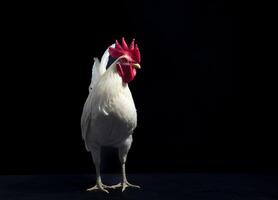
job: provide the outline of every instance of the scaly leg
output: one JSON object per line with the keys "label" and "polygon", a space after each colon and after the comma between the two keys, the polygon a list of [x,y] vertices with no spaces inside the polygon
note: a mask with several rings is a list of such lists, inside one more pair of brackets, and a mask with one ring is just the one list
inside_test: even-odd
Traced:
{"label": "scaly leg", "polygon": [[100,171],[100,147],[96,148],[95,148],[91,150],[91,154],[93,159],[94,165],[95,163],[96,173],[96,185],[92,187],[87,189],[87,191],[95,191],[99,190],[104,192],[109,193],[105,188],[108,188],[108,186],[103,185],[101,180]]}
{"label": "scaly leg", "polygon": [[128,182],[126,176],[125,163],[122,163],[122,174],[123,178],[122,183],[122,192],[128,187],[140,188],[140,186],[136,185],[134,185]]}
{"label": "scaly leg", "polygon": [[127,181],[126,174],[126,170],[125,165],[127,158],[128,153],[132,143],[132,136],[130,136],[124,143],[123,145],[119,147],[119,157],[122,167],[122,182],[116,185],[112,186],[114,188],[118,187],[122,187],[122,192],[128,187],[140,188],[140,186],[131,184]]}

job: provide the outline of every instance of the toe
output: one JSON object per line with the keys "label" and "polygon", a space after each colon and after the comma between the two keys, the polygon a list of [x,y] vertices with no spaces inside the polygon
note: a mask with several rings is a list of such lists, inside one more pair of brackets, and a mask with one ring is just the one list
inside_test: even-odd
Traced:
{"label": "toe", "polygon": [[122,184],[120,183],[115,185],[109,186],[113,189],[115,189],[121,187]]}
{"label": "toe", "polygon": [[87,189],[86,191],[90,191],[97,190],[98,189],[96,185],[92,187]]}
{"label": "toe", "polygon": [[121,187],[121,183],[118,184],[109,186],[108,185],[104,185],[103,183],[103,187],[106,188],[111,189],[115,189],[119,187]]}
{"label": "toe", "polygon": [[128,182],[126,183],[129,187],[140,188],[140,186],[132,184]]}
{"label": "toe", "polygon": [[87,189],[87,191],[95,191],[99,190],[104,192],[109,193],[108,190],[104,189],[105,188],[101,185],[96,185],[92,187]]}
{"label": "toe", "polygon": [[122,187],[122,192],[124,192],[127,187],[127,184],[124,183]]}
{"label": "toe", "polygon": [[104,192],[108,193],[110,192],[102,187],[100,190]]}

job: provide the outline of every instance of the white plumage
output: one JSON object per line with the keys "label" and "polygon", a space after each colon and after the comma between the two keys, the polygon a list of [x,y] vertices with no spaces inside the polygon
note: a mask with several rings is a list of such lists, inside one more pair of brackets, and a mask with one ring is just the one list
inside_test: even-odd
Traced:
{"label": "white plumage", "polygon": [[[92,78],[89,90],[89,94],[85,103],[81,119],[82,137],[85,143],[86,149],[91,152],[96,169],[96,174],[97,178],[95,186],[89,189],[89,191],[98,189],[103,191],[108,192],[105,188],[111,188],[122,187],[122,190],[129,186],[138,187],[127,182],[125,172],[125,164],[127,155],[132,143],[132,134],[137,125],[137,114],[133,99],[127,83],[123,82],[122,77],[118,74],[116,66],[119,60],[125,57],[125,55],[118,58],[106,69],[109,57],[108,48],[102,57],[101,62],[96,58],[92,70]],[[122,166],[123,179],[121,183],[114,186],[107,186],[102,184],[99,167],[100,163],[100,152],[102,146],[111,146],[119,148],[119,156]],[[113,47],[116,45],[110,45]]]}

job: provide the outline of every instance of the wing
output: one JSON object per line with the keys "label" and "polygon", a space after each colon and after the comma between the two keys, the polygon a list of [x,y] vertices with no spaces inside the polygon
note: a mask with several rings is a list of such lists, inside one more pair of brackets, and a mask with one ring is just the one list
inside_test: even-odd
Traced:
{"label": "wing", "polygon": [[90,123],[91,117],[92,95],[90,92],[88,97],[89,98],[87,98],[83,108],[83,110],[81,118],[81,126],[82,136],[83,140],[85,140],[86,134],[88,130]]}

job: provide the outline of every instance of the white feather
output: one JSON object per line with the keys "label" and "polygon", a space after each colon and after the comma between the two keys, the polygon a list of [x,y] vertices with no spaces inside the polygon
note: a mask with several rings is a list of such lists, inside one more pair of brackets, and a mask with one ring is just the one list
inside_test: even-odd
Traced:
{"label": "white feather", "polygon": [[116,69],[116,64],[120,58],[119,58],[106,70],[102,74],[103,66],[107,65],[108,59],[106,61],[106,54],[105,52],[100,65],[96,65],[99,70],[96,74],[93,69],[92,88],[85,103],[81,119],[82,137],[85,142],[86,149],[90,151],[91,148],[98,146],[119,146],[132,137],[132,134],[137,125],[137,113],[131,93],[127,84],[123,82]]}
{"label": "white feather", "polygon": [[[95,57],[94,59],[94,63],[92,68],[92,72],[91,83],[89,88],[89,92],[90,92],[97,82],[101,76],[105,73],[107,65],[109,59],[109,55],[108,48],[104,53],[101,59],[101,62],[99,62],[99,59]],[[115,47],[115,44],[113,44],[109,47]]]}

